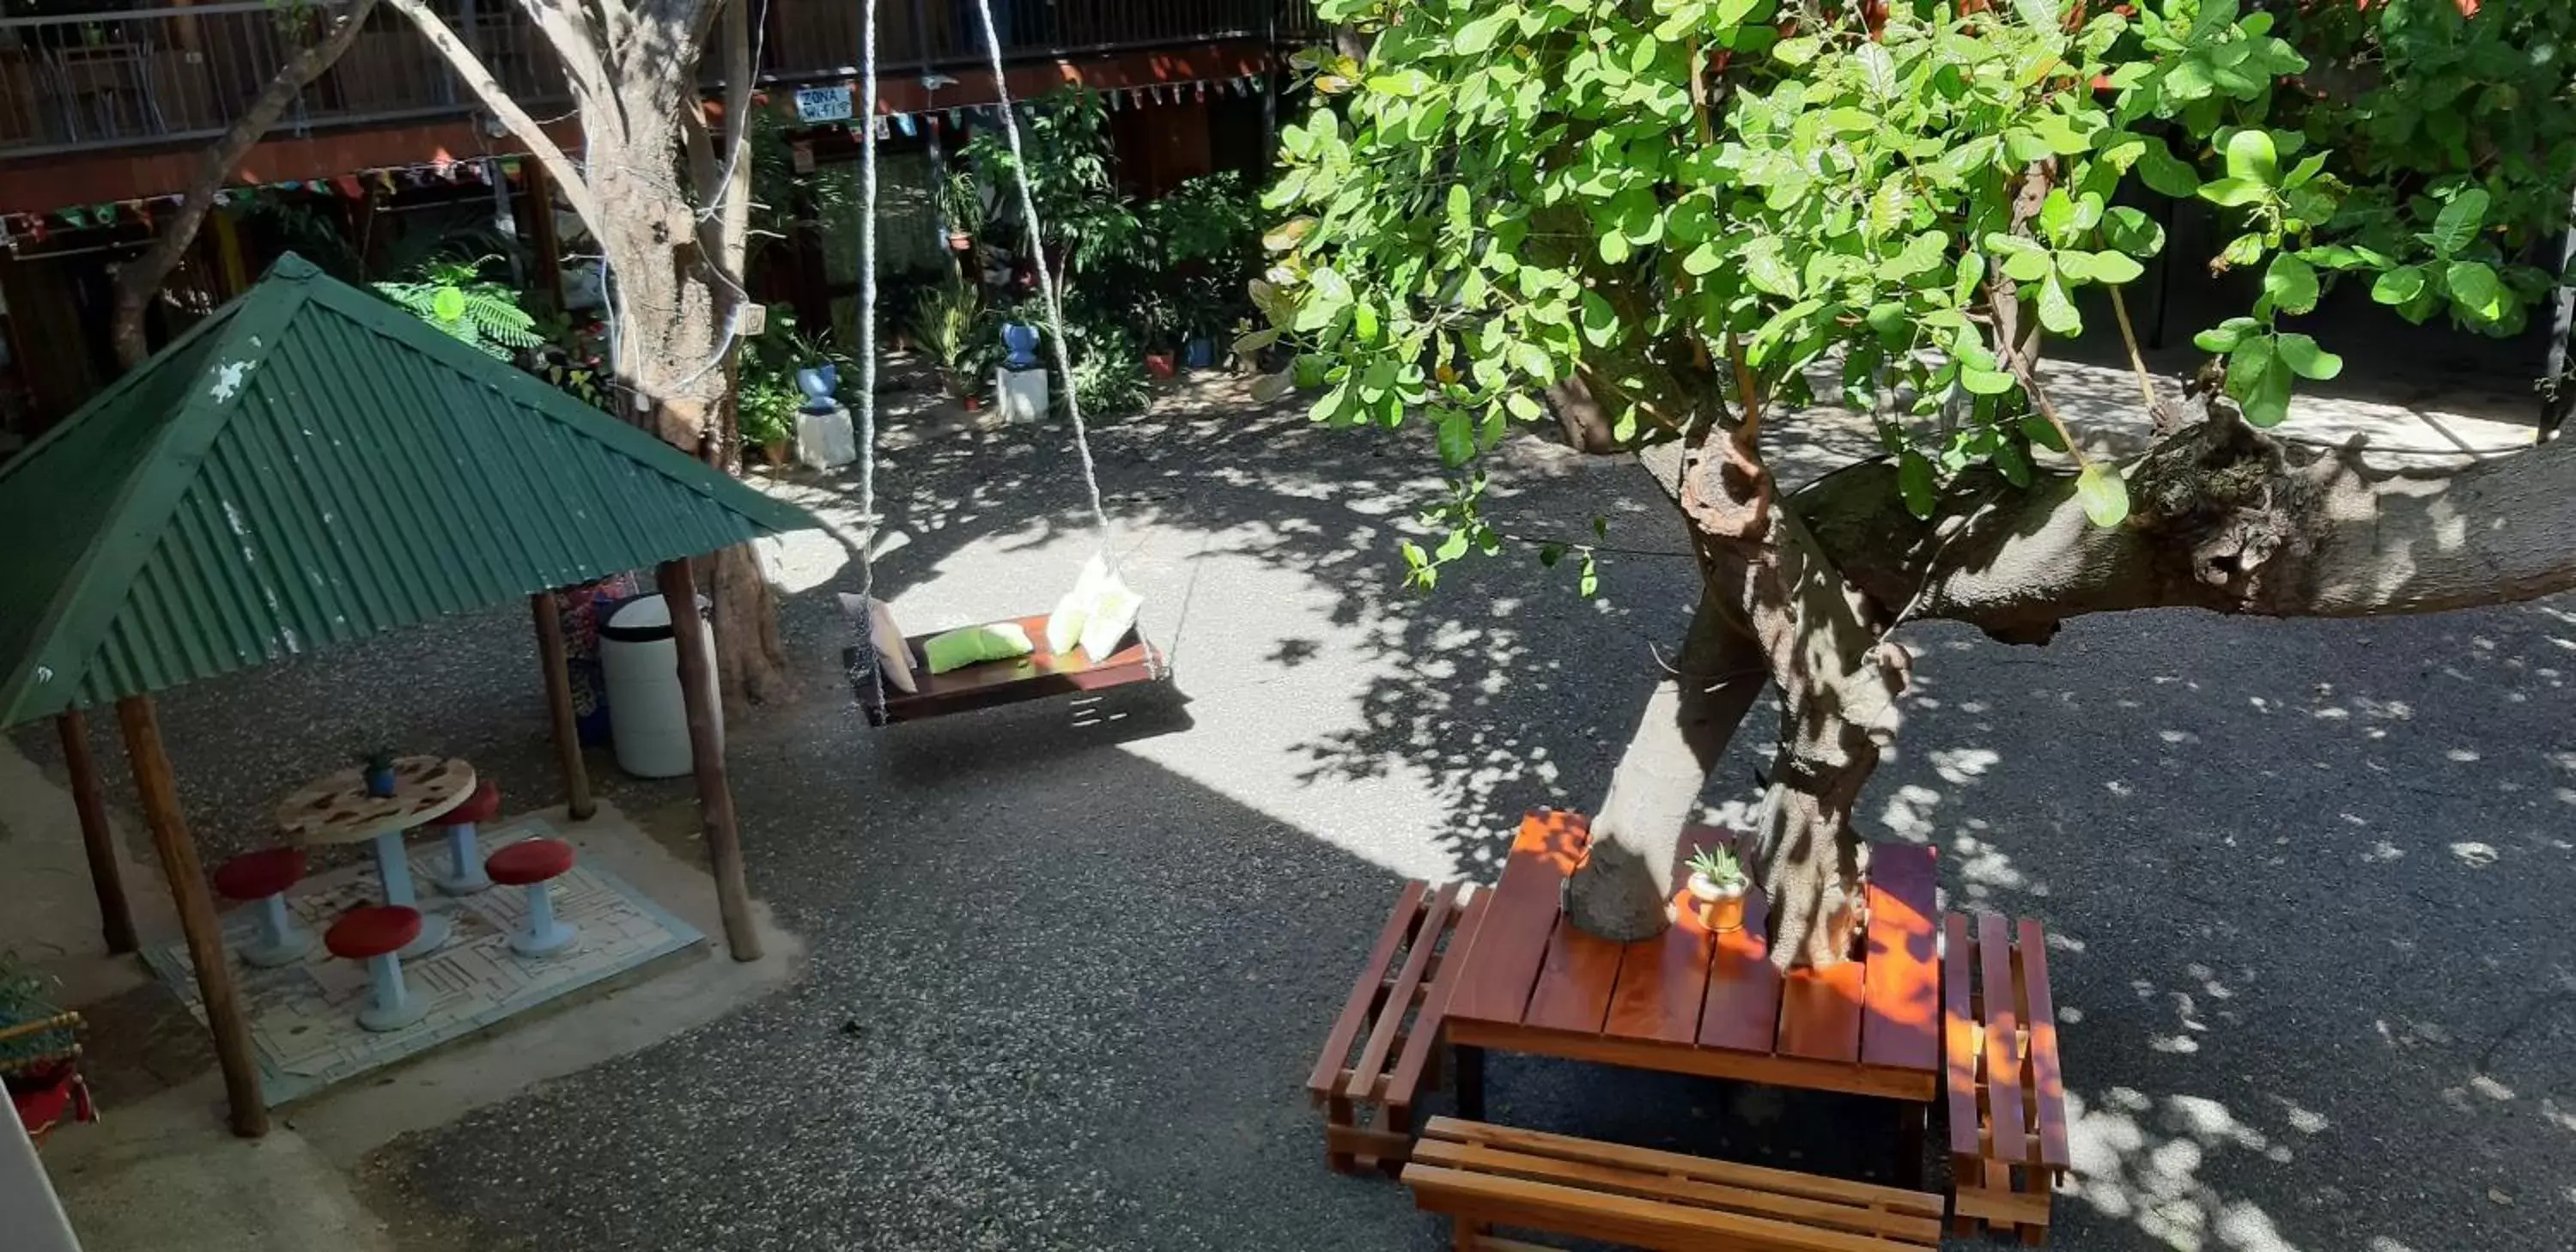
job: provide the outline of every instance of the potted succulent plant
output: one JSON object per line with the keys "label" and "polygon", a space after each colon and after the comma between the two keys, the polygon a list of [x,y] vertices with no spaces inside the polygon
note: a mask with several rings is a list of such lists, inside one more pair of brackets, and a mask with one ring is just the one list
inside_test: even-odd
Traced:
{"label": "potted succulent plant", "polygon": [[1733,851],[1722,846],[1703,846],[1695,850],[1688,863],[1690,871],[1687,888],[1694,900],[1701,919],[1710,932],[1725,932],[1740,929],[1743,924],[1747,879]]}

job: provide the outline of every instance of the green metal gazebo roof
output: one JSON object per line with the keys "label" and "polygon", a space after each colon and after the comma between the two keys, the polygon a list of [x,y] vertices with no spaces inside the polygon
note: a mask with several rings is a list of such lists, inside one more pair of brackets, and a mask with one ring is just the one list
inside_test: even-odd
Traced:
{"label": "green metal gazebo roof", "polygon": [[290,255],[258,284],[119,381],[0,470],[0,727],[208,677],[441,616],[818,523],[801,509],[769,497]]}

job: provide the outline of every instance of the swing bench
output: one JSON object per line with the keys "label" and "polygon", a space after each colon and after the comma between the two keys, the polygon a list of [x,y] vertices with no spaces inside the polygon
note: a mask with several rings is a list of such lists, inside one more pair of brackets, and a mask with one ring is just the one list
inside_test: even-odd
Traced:
{"label": "swing bench", "polygon": [[[847,604],[860,637],[844,654],[854,690],[871,726],[881,727],[1053,697],[1097,692],[1166,678],[1165,656],[1144,639],[1132,620],[1138,601],[1119,578],[1113,539],[1073,377],[1059,298],[1023,163],[1020,124],[1008,88],[990,5],[978,0],[985,50],[999,97],[1002,128],[1015,164],[1019,207],[1038,279],[1057,375],[1067,384],[1063,399],[1093,521],[1100,532],[1099,554],[1055,613],[995,622],[957,632],[905,635],[896,630],[888,608],[874,598],[873,533],[861,548],[861,592]],[[862,257],[860,329],[860,511],[872,530],[881,524],[875,504],[876,281],[877,129],[873,122],[861,126]],[[1008,634],[1012,646],[931,670],[941,635]],[[878,119],[875,1],[863,5],[863,116]],[[1111,596],[1118,607],[1106,610],[1094,593]],[[1087,633],[1081,624],[1087,616],[1097,625]]]}
{"label": "swing bench", "polygon": [[942,674],[930,674],[924,647],[934,634],[909,635],[903,642],[916,669],[916,690],[908,693],[887,685],[880,700],[874,684],[857,667],[870,662],[855,645],[845,651],[855,691],[871,725],[880,727],[1059,696],[1098,692],[1162,679],[1168,674],[1162,654],[1131,627],[1111,654],[1097,659],[1077,647],[1058,653],[1047,647],[1045,616],[991,625],[1015,625],[1027,633],[1037,649],[1027,656],[979,663]]}

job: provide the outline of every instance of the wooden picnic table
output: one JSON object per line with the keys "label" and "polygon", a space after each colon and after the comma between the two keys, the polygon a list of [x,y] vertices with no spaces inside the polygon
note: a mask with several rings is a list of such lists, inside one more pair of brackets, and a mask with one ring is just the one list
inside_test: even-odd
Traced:
{"label": "wooden picnic table", "polygon": [[1452,985],[1443,1029],[1458,1052],[1461,1113],[1482,1120],[1481,1053],[1486,1048],[1783,1086],[1858,1094],[1908,1102],[1905,1125],[1919,1129],[1921,1116],[1941,1090],[1941,997],[1932,849],[1883,843],[1872,847],[1865,958],[1784,975],[1769,963],[1763,895],[1749,891],[1741,930],[1712,935],[1679,892],[1676,923],[1655,938],[1622,945],[1584,933],[1564,920],[1560,905],[1563,881],[1582,862],[1589,826],[1579,814],[1542,811],[1526,817]]}

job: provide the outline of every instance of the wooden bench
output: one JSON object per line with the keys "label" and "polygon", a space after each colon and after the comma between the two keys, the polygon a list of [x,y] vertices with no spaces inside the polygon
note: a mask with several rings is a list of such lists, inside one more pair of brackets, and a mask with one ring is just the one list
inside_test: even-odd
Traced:
{"label": "wooden bench", "polygon": [[1426,1079],[1436,1083],[1440,1025],[1451,986],[1444,976],[1453,955],[1464,951],[1487,894],[1463,883],[1433,888],[1419,880],[1406,883],[1326,1041],[1307,1086],[1313,1101],[1327,1110],[1326,1156],[1329,1167],[1344,1174],[1372,1168],[1392,1174],[1406,1161],[1412,1142],[1412,1105]]}
{"label": "wooden bench", "polygon": [[1488,1227],[1505,1226],[1675,1252],[1886,1252],[1939,1247],[1943,1201],[1935,1194],[1444,1118],[1432,1118],[1401,1176],[1421,1208],[1452,1217],[1456,1249],[1495,1252],[1543,1252],[1534,1245],[1492,1236]]}
{"label": "wooden bench", "polygon": [[1974,1234],[1981,1220],[1999,1234],[2036,1246],[2046,1238],[2054,1187],[2069,1169],[2066,1101],[2042,927],[2034,920],[2019,921],[2016,941],[2002,916],[1952,914],[1946,917],[1943,979],[1946,1077],[1954,1187],[1953,1222],[1959,1234]]}

